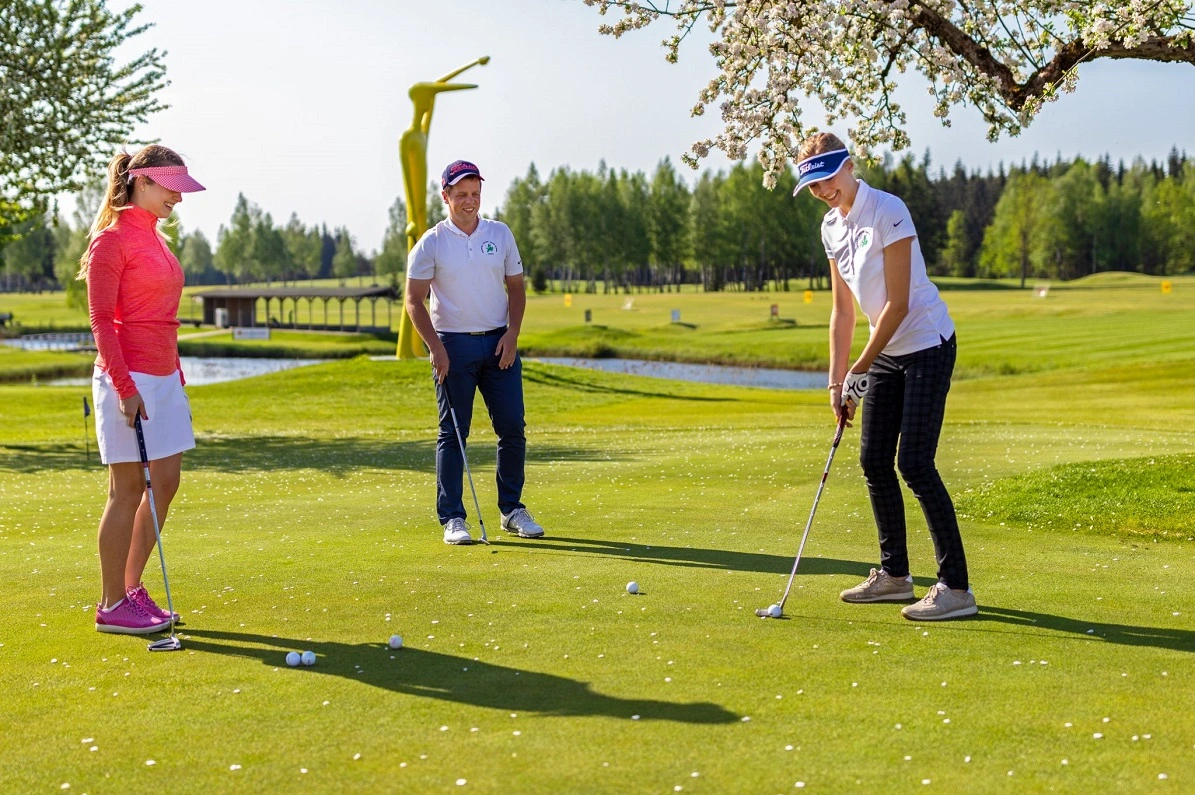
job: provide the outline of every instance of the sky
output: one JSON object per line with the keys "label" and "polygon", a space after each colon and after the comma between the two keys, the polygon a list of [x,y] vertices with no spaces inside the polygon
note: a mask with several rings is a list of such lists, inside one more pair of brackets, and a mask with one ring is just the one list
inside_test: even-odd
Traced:
{"label": "sky", "polygon": [[[501,203],[509,184],[534,162],[542,175],[560,166],[594,171],[603,159],[613,168],[651,172],[665,155],[691,180],[697,176],[679,161],[692,142],[719,132],[718,113],[690,117],[699,90],[716,74],[705,31],[683,46],[679,64],[667,64],[660,42],[674,30],[667,19],[617,40],[597,33],[602,17],[578,0],[219,0],[192,3],[146,0],[138,19],[154,25],[118,51],[125,61],[152,46],[166,51],[168,86],[158,95],[169,107],[135,129],[133,140],[156,139],[182,154],[207,191],[186,196],[178,211],[185,231],[202,230],[213,244],[241,192],[283,226],[294,212],[303,223],[347,228],[365,254],[380,248],[390,207],[403,190],[397,143],[414,113],[406,90],[415,82],[432,80],[486,54],[491,60],[456,79],[480,85],[477,89],[438,96],[429,137],[429,174],[436,175],[456,157],[474,161],[486,179],[482,204],[491,209]],[[918,75],[906,75],[897,97],[908,113],[911,151],[949,169],[959,159],[972,172],[1041,156],[1163,159],[1174,145],[1195,153],[1195,69],[1191,65],[1102,60],[1081,67],[1078,91],[1047,106],[1027,132],[989,144],[985,126],[973,108],[956,109],[951,129],[941,127]],[[724,170],[731,164],[719,152],[702,167]],[[109,6],[121,10],[131,3],[115,0]]]}

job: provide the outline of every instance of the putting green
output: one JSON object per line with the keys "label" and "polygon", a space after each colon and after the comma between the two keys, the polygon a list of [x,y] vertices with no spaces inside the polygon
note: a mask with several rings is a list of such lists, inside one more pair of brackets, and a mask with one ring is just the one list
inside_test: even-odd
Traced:
{"label": "putting green", "polygon": [[[898,605],[845,605],[836,594],[865,577],[877,554],[854,429],[846,431],[783,620],[760,620],[752,612],[777,600],[787,577],[835,428],[822,392],[794,393],[677,383],[526,364],[529,447],[527,502],[550,535],[538,543],[509,538],[497,529],[491,432],[477,403],[471,459],[493,547],[445,547],[434,519],[434,409],[427,364],[349,360],[190,391],[200,446],[185,458],[183,486],[166,525],[165,546],[185,650],[150,655],[145,639],[98,635],[91,626],[98,584],[95,538],[107,474],[83,456],[80,389],[0,387],[0,572],[8,586],[0,600],[0,685],[5,691],[0,791],[231,791],[784,792],[796,790],[1161,791],[1195,788],[1193,565],[1195,542],[1173,529],[1195,526],[1181,468],[1195,451],[1192,300],[1159,323],[1153,292],[1116,284],[1075,291],[1075,313],[1029,319],[1007,311],[1005,291],[957,294],[961,361],[972,362],[952,392],[938,464],[959,502],[979,617],[937,626],[901,620]],[[1109,495],[1140,523],[1052,526],[1018,512],[1049,500],[1069,518],[1126,477],[1150,498],[1139,506],[1134,489]],[[909,497],[910,549],[918,595],[934,580],[932,549],[914,500]],[[311,649],[314,667],[287,668],[285,652]],[[1052,482],[1088,484],[1081,467],[1092,469],[1094,489],[1050,490]],[[151,560],[146,585],[162,600],[161,578]],[[1169,520],[1164,533],[1150,533],[1150,516]],[[1153,479],[1140,462],[1152,460],[1166,476]],[[385,645],[393,633],[405,637],[401,651]]]}

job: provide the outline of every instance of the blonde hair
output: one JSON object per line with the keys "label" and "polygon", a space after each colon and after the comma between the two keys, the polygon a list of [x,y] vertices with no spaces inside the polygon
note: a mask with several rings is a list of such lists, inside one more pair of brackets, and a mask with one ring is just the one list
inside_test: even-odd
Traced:
{"label": "blonde hair", "polygon": [[797,161],[802,161],[808,158],[838,150],[847,149],[846,145],[835,134],[824,132],[819,132],[811,135],[804,139],[799,147]]}
{"label": "blonde hair", "polygon": [[[184,165],[183,159],[170,148],[154,144],[145,147],[132,156],[123,151],[114,156],[107,167],[108,187],[98,212],[89,229],[88,238],[89,244],[102,232],[116,224],[122,211],[131,206],[132,180],[128,173],[130,169],[177,165]],[[77,280],[86,280],[88,272],[90,249],[89,245],[81,257]]]}

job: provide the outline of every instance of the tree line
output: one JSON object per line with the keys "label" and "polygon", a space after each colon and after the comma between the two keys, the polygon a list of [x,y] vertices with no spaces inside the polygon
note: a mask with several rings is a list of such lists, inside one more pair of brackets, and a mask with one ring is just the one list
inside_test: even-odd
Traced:
{"label": "tree line", "polygon": [[[825,286],[828,273],[818,230],[826,208],[806,192],[792,199],[793,172],[780,173],[774,191],[762,188],[762,165],[738,163],[727,171],[705,171],[691,187],[665,157],[650,175],[600,165],[595,172],[558,167],[542,178],[534,164],[511,184],[495,216],[511,226],[534,288],[542,291],[557,282],[569,291],[671,290],[694,283],[709,291],[788,289],[792,280],[807,280],[810,287]],[[858,169],[871,186],[899,195],[910,208],[930,274],[970,277],[1068,280],[1101,271],[1120,270],[1162,275],[1195,272],[1195,162],[1175,148],[1164,162],[1058,159],[1051,163],[1039,159],[981,174],[956,164],[952,171],[932,170],[929,156],[884,160]],[[242,195],[213,245],[200,230],[188,232],[176,221],[162,227],[191,285],[286,281],[311,278],[383,279],[400,288],[406,262],[406,207],[400,198],[392,204],[381,250],[366,256],[347,229],[305,224],[293,213],[284,226]],[[24,220],[0,253],[5,291],[66,289],[71,304],[85,305],[83,285],[73,279],[86,246],[86,231],[103,195],[102,182],[85,186],[70,220],[54,213]],[[446,211],[435,183],[428,190],[428,222],[443,220]]]}

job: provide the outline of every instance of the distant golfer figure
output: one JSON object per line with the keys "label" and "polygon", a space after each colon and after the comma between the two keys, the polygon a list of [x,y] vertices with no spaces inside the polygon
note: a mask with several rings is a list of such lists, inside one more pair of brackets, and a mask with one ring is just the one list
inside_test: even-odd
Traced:
{"label": "distant golfer figure", "polygon": [[166,147],[151,144],[133,155],[118,153],[109,164],[107,193],[90,230],[90,243],[82,259],[78,279],[86,280],[91,325],[98,351],[92,383],[97,442],[102,462],[109,467],[108,499],[100,522],[98,540],[102,580],[102,597],[94,620],[98,632],[145,634],[169,629],[171,615],[152,601],[140,579],[156,541],[134,424],[139,414],[143,424],[157,514],[163,522],[179,485],[182,453],[195,446],[190,413],[177,349],[177,313],[184,281],[183,271],[156,227],[182,199],[182,193],[205,190],[188,173],[181,157]]}
{"label": "distant golfer figure", "polygon": [[[928,277],[913,222],[904,202],[855,178],[854,165],[846,146],[834,134],[818,133],[803,141],[799,153],[797,194],[804,187],[829,206],[820,230],[832,273],[833,306],[830,322],[830,402],[837,419],[844,413],[850,421],[866,395],[866,408],[862,413],[861,460],[879,536],[881,567],[872,570],[866,581],[841,593],[841,600],[854,603],[909,600],[915,598],[907,551],[905,515],[897,468],[920,503],[934,543],[939,579],[920,602],[903,607],[902,614],[910,620],[942,620],[975,614],[978,610],[969,586],[966,560],[953,504],[936,468],[935,457],[957,351],[955,329],[945,304]],[[869,340],[856,361],[849,360],[855,325],[855,299],[869,319]]]}
{"label": "distant golfer figure", "polygon": [[[448,207],[448,218],[428,230],[410,251],[404,304],[415,328],[428,347],[436,385],[439,414],[439,431],[436,450],[437,511],[447,544],[472,544],[463,501],[463,444],[469,434],[475,393],[480,390],[498,439],[496,482],[503,529],[525,538],[540,538],[545,532],[522,503],[526,444],[521,365],[516,346],[527,301],[521,260],[513,235],[504,223],[479,217],[483,179],[476,165],[460,159],[448,165],[441,174],[442,196]],[[461,434],[459,443],[453,421],[453,410]],[[423,302],[431,292],[431,314]]]}

